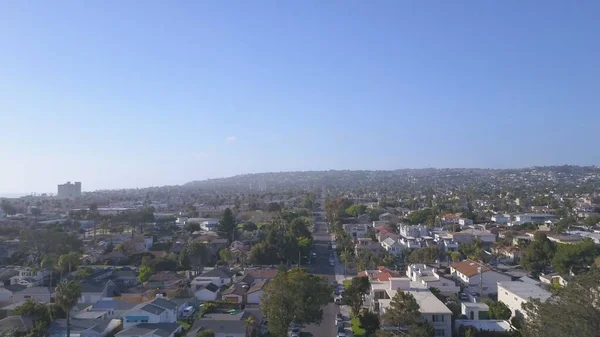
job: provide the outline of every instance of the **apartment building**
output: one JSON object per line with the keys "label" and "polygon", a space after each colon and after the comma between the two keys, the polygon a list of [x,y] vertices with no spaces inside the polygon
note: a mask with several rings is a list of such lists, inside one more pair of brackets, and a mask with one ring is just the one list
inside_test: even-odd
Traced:
{"label": "apartment building", "polygon": [[435,337],[445,337],[452,336],[451,323],[452,312],[423,285],[419,283],[413,282],[408,278],[404,277],[391,277],[388,282],[371,281],[371,292],[367,299],[367,301],[373,311],[383,315],[389,307],[392,298],[396,295],[398,291],[403,291],[414,296],[418,304],[422,319],[432,324],[435,332]]}
{"label": "apartment building", "polygon": [[367,236],[368,234],[368,230],[369,224],[343,224],[342,226],[345,232],[352,238],[358,239],[359,238],[363,238]]}
{"label": "apartment building", "polygon": [[519,214],[515,215],[515,222],[518,223],[525,223],[529,222],[534,223],[543,223],[547,221],[557,220],[556,216],[552,214],[538,213],[526,213],[524,214]]}
{"label": "apartment building", "polygon": [[399,233],[400,235],[406,238],[418,238],[429,235],[429,231],[427,227],[422,225],[408,225],[400,224],[398,225]]}

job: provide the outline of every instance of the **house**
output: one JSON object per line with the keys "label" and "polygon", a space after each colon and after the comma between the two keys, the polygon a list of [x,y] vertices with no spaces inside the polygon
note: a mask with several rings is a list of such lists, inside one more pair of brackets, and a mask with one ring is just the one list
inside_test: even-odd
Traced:
{"label": "house", "polygon": [[197,307],[200,303],[198,301],[195,297],[191,297],[185,298],[177,297],[179,298],[170,298],[169,301],[175,303],[177,306],[177,316],[180,317],[183,315],[185,309],[191,306],[193,307]]}
{"label": "house", "polygon": [[566,286],[568,283],[568,277],[566,278],[557,273],[552,273],[548,274],[540,275],[539,278],[540,282],[547,285],[552,285],[555,283],[557,283],[562,286]]}
{"label": "house", "polygon": [[399,218],[397,215],[389,213],[384,213],[379,215],[379,220],[382,221],[386,221],[391,223],[395,222],[399,220]]}
{"label": "house", "polygon": [[357,256],[360,254],[360,251],[366,251],[364,250],[370,251],[375,253],[383,250],[383,248],[380,244],[379,242],[374,242],[371,238],[365,237],[367,238],[359,238],[356,240],[355,249]]}
{"label": "house", "polygon": [[11,284],[11,278],[19,275],[19,272],[11,268],[3,268],[1,269],[0,270],[0,287],[3,287]]}
{"label": "house", "polygon": [[33,318],[29,316],[19,315],[9,316],[5,318],[0,320],[0,333],[15,331],[16,333],[24,335],[31,330],[34,326],[34,322]]}
{"label": "house", "polygon": [[455,332],[458,333],[461,328],[471,327],[476,330],[485,333],[490,332],[507,333],[514,329],[511,324],[507,321],[503,320],[491,320],[487,319],[477,320],[467,320],[457,319],[455,322]]}
{"label": "house", "polygon": [[239,241],[235,240],[237,241],[233,241],[230,246],[230,249],[235,250],[248,250],[248,246],[243,243],[244,242]]}
{"label": "house", "polygon": [[87,280],[81,283],[81,288],[82,294],[80,298],[78,303],[88,303],[92,304],[106,298],[111,298],[115,296],[116,286],[112,280],[103,280],[97,281],[91,280]]}
{"label": "house", "polygon": [[223,291],[221,296],[223,301],[231,303],[236,303],[240,304],[245,303],[245,297],[247,292],[249,288],[249,285],[242,283],[235,283],[230,287]]}
{"label": "house", "polygon": [[[70,323],[70,336],[91,337],[105,337],[113,334],[117,330],[121,323],[119,319],[100,319],[96,320],[71,318]],[[56,319],[50,326],[50,330],[49,337],[67,337],[66,328],[66,319]]]}
{"label": "house", "polygon": [[498,293],[498,300],[504,303],[511,311],[514,317],[515,316],[527,317],[526,316],[522,309],[522,305],[528,302],[532,299],[537,299],[543,302],[550,298],[552,294],[538,285],[519,281],[501,281],[497,283]]}
{"label": "house", "polygon": [[131,269],[127,268],[124,267],[123,269],[119,269],[114,271],[112,274],[114,281],[115,284],[120,285],[132,286],[138,283],[138,276],[137,272]]}
{"label": "house", "polygon": [[357,239],[366,237],[368,234],[368,229],[369,225],[367,224],[343,224],[342,226],[344,231],[352,238]]}
{"label": "house", "polygon": [[442,219],[443,224],[448,225],[453,225],[459,224],[459,220],[461,215],[463,215],[460,213],[448,213],[443,216]]}
{"label": "house", "polygon": [[535,223],[544,223],[548,221],[556,220],[557,218],[555,215],[542,213],[526,213],[524,214],[519,214],[515,215],[515,223],[528,223],[526,222]]}
{"label": "house", "polygon": [[252,285],[248,290],[246,294],[246,302],[249,304],[260,304],[261,302],[261,297],[263,293],[264,289],[269,282],[269,280],[262,280]]}
{"label": "house", "polygon": [[423,236],[427,236],[429,235],[429,231],[427,227],[426,226],[418,225],[409,225],[399,224],[398,227],[400,235],[405,238],[418,238]]}
{"label": "house", "polygon": [[480,291],[485,295],[493,294],[497,293],[497,281],[511,281],[512,277],[493,270],[484,264],[482,263],[467,259],[463,261],[452,263],[450,267],[451,274],[468,289],[469,292],[478,294]]}
{"label": "house", "polygon": [[106,317],[110,319],[120,319],[129,311],[134,308],[137,304],[132,302],[115,300],[101,300],[91,305],[84,311],[93,312],[106,312]]}
{"label": "house", "polygon": [[219,292],[220,288],[216,285],[212,283],[208,283],[208,284],[201,285],[196,288],[195,294],[195,298],[199,300],[200,301],[215,301]]}
{"label": "house", "polygon": [[174,285],[178,285],[184,278],[183,276],[171,271],[162,271],[150,277],[147,282],[147,287],[151,289],[168,287]]}
{"label": "house", "polygon": [[378,266],[376,270],[366,270],[358,273],[356,277],[368,277],[372,281],[389,281],[390,278],[394,277],[398,277],[402,276],[398,273],[384,266]]}
{"label": "house", "polygon": [[505,247],[501,246],[499,247],[492,247],[491,251],[497,256],[499,261],[504,263],[508,263],[515,264],[519,262],[522,256],[522,251],[520,248],[512,246],[510,247]]}
{"label": "house", "polygon": [[452,336],[451,326],[452,320],[452,312],[422,284],[416,283],[405,277],[399,278],[394,277],[385,282],[375,281],[371,282],[371,291],[366,300],[372,311],[379,313],[380,315],[384,315],[389,307],[392,299],[399,290],[408,293],[414,296],[418,304],[422,319],[432,324],[435,332],[435,337]]}
{"label": "house", "polygon": [[391,237],[389,237],[384,240],[380,242],[380,243],[384,250],[393,255],[397,255],[401,253],[404,248],[405,247]]}
{"label": "house", "polygon": [[27,299],[31,299],[38,302],[47,303],[51,303],[55,295],[55,291],[54,288],[48,287],[29,287],[31,288],[26,288],[20,291],[13,293],[12,299],[13,303],[26,301]]}
{"label": "house", "polygon": [[12,301],[13,291],[10,290],[4,287],[0,287],[0,302],[10,302]]}
{"label": "house", "polygon": [[253,316],[245,311],[240,311],[238,312],[215,313],[205,314],[203,317],[196,320],[191,328],[187,336],[195,337],[198,331],[205,330],[211,330],[215,333],[215,337],[248,337],[252,335],[252,331],[254,327],[247,325],[247,321]]}
{"label": "house", "polygon": [[491,221],[492,221],[496,223],[506,224],[507,223],[510,221],[510,216],[506,214],[496,214],[491,217]]}
{"label": "house", "polygon": [[458,243],[454,241],[450,238],[441,238],[443,239],[438,239],[438,245],[442,248],[444,252],[453,252],[458,251],[459,245]]}
{"label": "house", "polygon": [[207,283],[212,283],[216,285],[221,286],[227,285],[231,283],[234,273],[227,269],[223,268],[215,268],[205,272],[194,278],[191,282],[192,287],[195,289],[195,286],[209,284]]}
{"label": "house", "polygon": [[444,277],[440,274],[436,268],[428,266],[424,264],[412,264],[407,267],[406,275],[410,278],[412,282],[419,283],[428,288],[437,288],[442,295],[448,296],[457,295],[460,291],[460,287],[455,284],[455,281]]}
{"label": "house", "polygon": [[157,298],[151,301],[138,304],[126,313],[123,318],[123,327],[126,328],[143,323],[176,323],[178,316],[178,305],[168,300],[161,298]]}
{"label": "house", "polygon": [[125,328],[121,331],[116,334],[115,337],[173,337],[177,335],[182,331],[182,327],[177,323],[143,323]]}
{"label": "house", "polygon": [[112,251],[112,252],[102,255],[99,260],[103,262],[107,262],[108,264],[115,265],[121,265],[127,263],[128,259],[128,255],[120,251]]}
{"label": "house", "polygon": [[470,320],[485,320],[489,319],[489,308],[487,304],[480,302],[461,302],[461,314],[464,315]]}
{"label": "house", "polygon": [[279,271],[278,269],[246,269],[243,278],[238,282],[242,282],[251,285],[257,282],[264,280],[269,280],[275,278]]}
{"label": "house", "polygon": [[473,220],[466,218],[459,218],[458,220],[458,224],[462,226],[466,226],[471,225],[473,224]]}

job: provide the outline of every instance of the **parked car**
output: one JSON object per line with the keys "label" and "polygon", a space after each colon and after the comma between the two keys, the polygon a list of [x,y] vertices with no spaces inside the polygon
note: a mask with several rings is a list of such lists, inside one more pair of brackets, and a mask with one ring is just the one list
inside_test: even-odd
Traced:
{"label": "parked car", "polygon": [[337,297],[334,299],[334,303],[337,305],[341,305],[341,298]]}
{"label": "parked car", "polygon": [[337,337],[346,337],[346,335],[345,330],[343,325],[339,325],[337,331]]}
{"label": "parked car", "polygon": [[289,337],[299,337],[300,335],[300,329],[297,327],[292,327],[291,331],[290,329]]}

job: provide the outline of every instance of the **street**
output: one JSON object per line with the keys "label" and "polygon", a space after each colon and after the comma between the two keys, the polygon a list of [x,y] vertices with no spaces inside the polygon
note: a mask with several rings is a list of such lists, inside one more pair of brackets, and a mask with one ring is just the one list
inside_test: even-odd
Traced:
{"label": "street", "polygon": [[[327,277],[329,283],[336,281],[341,284],[344,277],[343,272],[343,268],[336,259],[336,266],[332,267],[329,263],[330,252],[328,248],[328,243],[332,240],[332,236],[327,233],[327,224],[324,219],[322,214],[319,221],[315,221],[315,230],[313,233],[313,237],[315,244],[314,251],[317,255],[316,261],[314,261],[309,269],[312,274]],[[311,325],[304,328],[302,330],[311,334],[315,337],[322,337],[337,336],[337,329],[335,325],[336,314],[340,313],[340,306],[330,302],[324,309],[323,315],[323,319],[320,325]],[[345,324],[347,328],[347,335],[350,336],[349,322],[346,321]],[[342,313],[348,321],[348,312],[342,312]]]}

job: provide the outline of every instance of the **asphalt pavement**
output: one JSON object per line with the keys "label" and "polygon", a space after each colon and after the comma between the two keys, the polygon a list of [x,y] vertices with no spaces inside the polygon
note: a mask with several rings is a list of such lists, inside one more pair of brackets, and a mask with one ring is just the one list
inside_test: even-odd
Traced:
{"label": "asphalt pavement", "polygon": [[[330,285],[334,281],[339,281],[344,279],[344,275],[336,275],[336,271],[343,274],[343,268],[336,259],[336,267],[331,266],[329,260],[330,256],[330,252],[328,248],[328,243],[332,241],[332,236],[327,233],[327,224],[321,216],[321,220],[315,223],[315,231],[313,232],[314,246],[314,251],[317,255],[316,261],[315,259],[308,270],[313,274],[327,278]],[[330,302],[323,310],[323,319],[320,325],[310,325],[302,329],[304,335],[316,337],[332,337],[337,336],[337,328],[335,324],[336,315],[340,312],[340,306]],[[347,310],[342,309],[342,313],[346,312],[345,319],[348,320]],[[349,327],[349,324],[346,320],[345,325]],[[347,333],[351,331],[348,327]]]}

